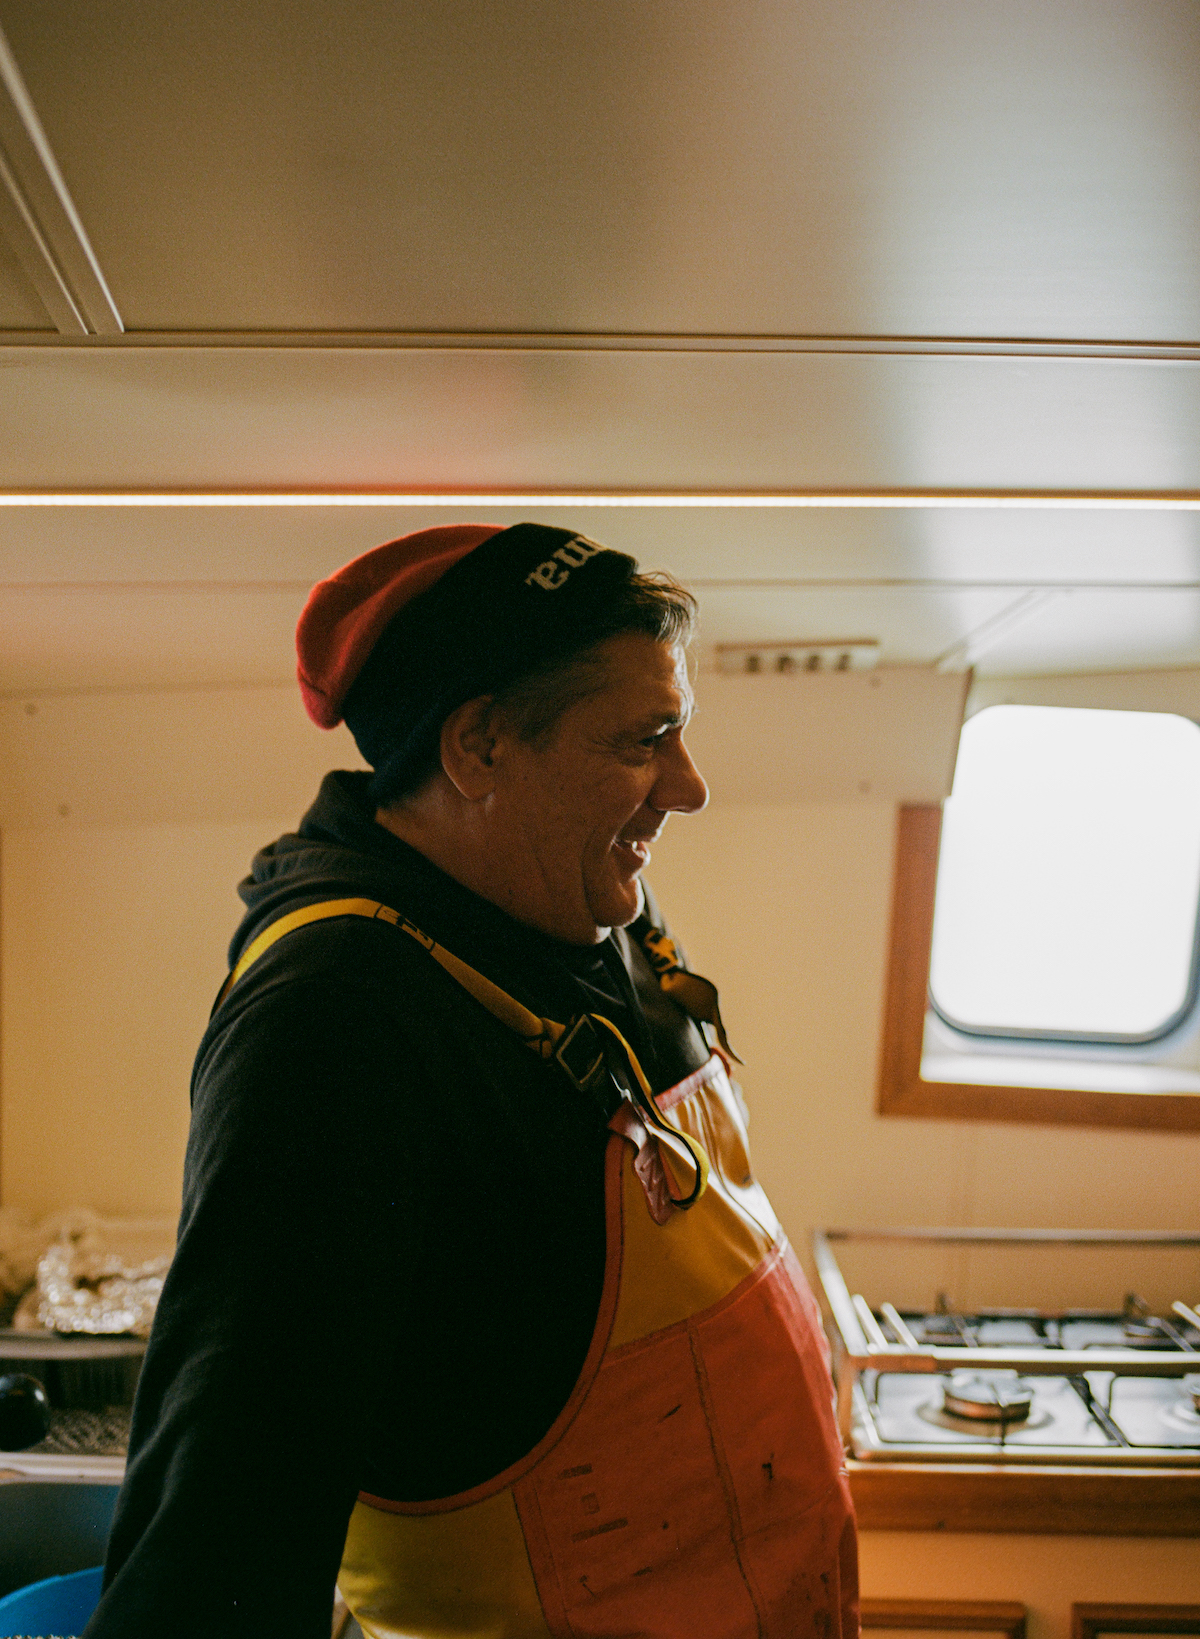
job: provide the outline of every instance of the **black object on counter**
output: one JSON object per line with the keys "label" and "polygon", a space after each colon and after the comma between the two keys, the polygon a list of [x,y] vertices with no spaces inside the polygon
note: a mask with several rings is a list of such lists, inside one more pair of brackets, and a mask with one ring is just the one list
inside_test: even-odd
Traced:
{"label": "black object on counter", "polygon": [[46,1437],[50,1426],[50,1404],[44,1388],[37,1378],[22,1372],[0,1377],[0,1451],[22,1450],[37,1443]]}
{"label": "black object on counter", "polygon": [[27,1373],[41,1382],[53,1410],[77,1410],[101,1412],[115,1406],[131,1406],[146,1347],[145,1340],[131,1337],[101,1337],[40,1332],[21,1333],[0,1330],[0,1379],[10,1373]]}

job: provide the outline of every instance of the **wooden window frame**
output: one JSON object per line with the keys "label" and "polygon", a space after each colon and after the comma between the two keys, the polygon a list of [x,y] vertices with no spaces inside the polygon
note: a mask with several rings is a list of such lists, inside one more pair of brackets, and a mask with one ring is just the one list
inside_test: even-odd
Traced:
{"label": "wooden window frame", "polygon": [[861,1619],[864,1632],[874,1629],[899,1629],[968,1631],[1004,1634],[1005,1639],[1026,1639],[1027,1607],[1017,1602],[928,1600],[922,1599],[862,1599],[861,1604]]}
{"label": "wooden window frame", "polygon": [[1146,1633],[1166,1633],[1182,1635],[1200,1635],[1200,1605],[1159,1604],[1084,1603],[1071,1605],[1071,1639],[1096,1639],[1103,1633],[1137,1634]]}
{"label": "wooden window frame", "polygon": [[1200,1095],[1165,1093],[1113,1093],[1097,1090],[923,1081],[920,1073],[926,1016],[942,806],[938,805],[903,806],[898,808],[893,897],[877,1105],[880,1115],[1185,1131],[1200,1130]]}

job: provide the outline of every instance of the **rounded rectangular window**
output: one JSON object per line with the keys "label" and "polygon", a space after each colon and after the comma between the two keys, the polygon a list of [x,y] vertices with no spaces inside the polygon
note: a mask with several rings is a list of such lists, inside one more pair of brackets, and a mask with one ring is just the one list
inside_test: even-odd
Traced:
{"label": "rounded rectangular window", "polygon": [[1158,1039],[1177,1026],[1195,1000],[1200,889],[1200,726],[1170,714],[1003,705],[979,711],[964,727],[952,795],[946,803],[939,864],[930,979],[930,1003],[948,1026],[972,1035],[1049,1040],[1140,1043]]}

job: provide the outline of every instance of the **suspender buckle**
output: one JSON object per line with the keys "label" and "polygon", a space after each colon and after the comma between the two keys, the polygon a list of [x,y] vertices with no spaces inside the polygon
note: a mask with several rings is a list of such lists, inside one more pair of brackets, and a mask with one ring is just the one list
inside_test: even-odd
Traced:
{"label": "suspender buckle", "polygon": [[554,1058],[577,1091],[591,1093],[595,1091],[606,1071],[606,1058],[603,1043],[588,1016],[584,1014],[572,1021],[559,1041],[554,1053]]}

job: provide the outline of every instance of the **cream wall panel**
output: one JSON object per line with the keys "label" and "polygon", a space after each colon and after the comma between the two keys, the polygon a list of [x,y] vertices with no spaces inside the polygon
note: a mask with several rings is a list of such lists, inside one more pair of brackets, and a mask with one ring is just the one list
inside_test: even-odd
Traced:
{"label": "cream wall panel", "polygon": [[[364,767],[346,728],[322,733],[306,718],[295,686],[41,696],[0,700],[0,825],[120,825],[224,821],[303,810],[327,767]],[[693,736],[719,800],[768,801],[876,795],[907,801],[937,801],[949,791],[967,676],[914,667],[814,676],[731,678],[706,674],[699,682],[701,709]],[[768,738],[779,750],[763,759],[758,747]]]}
{"label": "cream wall panel", "polygon": [[939,673],[928,667],[882,667],[862,672],[781,675],[701,675],[696,684],[697,712],[687,736],[694,758],[708,780],[715,805],[853,799],[936,802],[950,793],[968,678],[966,673]]}
{"label": "cream wall panel", "polygon": [[80,1203],[114,1216],[172,1214],[178,1210],[192,1058],[226,967],[225,950],[241,909],[234,890],[254,851],[280,824],[8,830],[3,837],[1,1003],[4,1030],[0,1068],[0,1200],[38,1214]]}
{"label": "cream wall panel", "polygon": [[[188,1071],[239,912],[234,888],[256,846],[295,824],[326,765],[344,760],[297,712],[294,740],[282,728],[294,703],[284,691],[243,691],[241,695],[155,697],[91,696],[54,764],[16,792],[24,808],[7,816],[3,853],[4,1187],[8,1200],[42,1209],[84,1197],[108,1211],[168,1210],[177,1193]],[[811,1225],[838,1221],[1192,1227],[1200,1220],[1200,1136],[880,1119],[873,1107],[892,865],[894,810],[890,800],[804,801],[796,794],[786,803],[716,801],[705,815],[670,821],[649,873],[696,966],[719,982],[733,1038],[744,1056],[759,1167],[798,1246]],[[760,762],[778,758],[778,736],[758,726],[754,740]],[[957,1266],[921,1272],[922,1280],[967,1278]],[[60,817],[56,798],[79,799],[80,812]],[[733,715],[726,733],[746,740],[744,719]],[[216,725],[214,701],[236,707]]]}
{"label": "cream wall panel", "polygon": [[347,729],[319,731],[306,716],[296,687],[277,687],[49,696],[0,700],[0,826],[125,825],[230,821],[282,813],[299,817],[328,767],[364,767]]}

